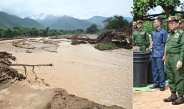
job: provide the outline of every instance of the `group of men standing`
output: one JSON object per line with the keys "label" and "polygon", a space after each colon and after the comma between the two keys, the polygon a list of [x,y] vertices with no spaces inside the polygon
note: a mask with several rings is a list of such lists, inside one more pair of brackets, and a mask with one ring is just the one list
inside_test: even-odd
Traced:
{"label": "group of men standing", "polygon": [[[154,24],[155,30],[154,29],[151,35],[146,31],[143,28],[143,21],[139,20],[135,23],[133,33],[133,45],[139,47],[141,52],[142,51],[151,50],[152,52],[151,59],[152,69],[153,79],[154,85],[150,88],[160,88],[160,92],[165,90],[165,80],[167,74],[167,80],[168,80],[171,93],[171,96],[170,96],[162,101],[167,102],[172,102],[173,105],[176,105],[184,103],[184,67],[183,63],[184,59],[184,21],[183,19],[179,19],[175,16],[170,16],[167,20],[169,30],[168,32],[162,28],[162,20],[161,18],[157,18],[154,20]],[[150,39],[152,40],[150,43]]]}

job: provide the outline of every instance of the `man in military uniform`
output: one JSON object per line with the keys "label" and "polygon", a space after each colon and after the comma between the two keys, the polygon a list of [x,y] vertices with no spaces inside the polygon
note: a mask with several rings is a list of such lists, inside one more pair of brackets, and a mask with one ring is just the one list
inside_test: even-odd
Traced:
{"label": "man in military uniform", "polygon": [[137,28],[138,29],[134,30],[133,35],[133,45],[135,46],[139,46],[140,47],[140,51],[145,51],[147,47],[148,49],[149,47],[149,38],[148,33],[144,30],[142,29],[143,25],[143,21],[141,20],[139,20],[136,22]]}
{"label": "man in military uniform", "polygon": [[184,30],[184,19],[180,19],[179,21],[179,25],[180,29]]}
{"label": "man in military uniform", "polygon": [[170,30],[168,36],[166,47],[166,61],[165,63],[166,67],[166,71],[168,80],[171,93],[171,96],[167,98],[164,99],[164,102],[172,102],[173,105],[177,105],[183,103],[184,103],[184,97],[183,99],[184,91],[184,66],[182,65],[184,60],[184,34],[183,30],[179,29],[178,27],[179,23],[179,19],[175,16],[170,16],[172,17],[169,17],[167,21],[168,21],[168,25]]}
{"label": "man in military uniform", "polygon": [[151,61],[152,67],[153,80],[154,84],[151,88],[155,88],[159,87],[161,92],[162,91],[166,90],[165,89],[165,73],[164,69],[165,53],[165,46],[167,38],[167,34],[166,30],[165,30],[161,27],[162,23],[162,19],[160,18],[156,18],[154,21],[154,27],[157,29],[153,31],[152,36],[152,42],[153,40],[152,49],[152,57]]}
{"label": "man in military uniform", "polygon": [[136,22],[135,21],[131,24],[133,24],[133,29],[134,31],[137,27],[136,26]]}

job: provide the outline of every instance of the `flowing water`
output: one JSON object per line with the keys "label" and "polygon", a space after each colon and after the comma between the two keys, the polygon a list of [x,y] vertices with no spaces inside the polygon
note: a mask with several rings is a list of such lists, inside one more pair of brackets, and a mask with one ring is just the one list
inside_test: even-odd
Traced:
{"label": "flowing water", "polygon": [[[5,50],[11,53],[18,58],[15,63],[28,64],[49,64],[51,63],[55,66],[49,67],[38,67],[40,68],[35,67],[35,71],[39,77],[43,78],[50,86],[48,87],[57,87],[66,89],[68,93],[94,101],[101,104],[108,105],[116,105],[124,107],[130,109],[132,108],[132,68],[133,64],[132,59],[132,51],[128,50],[122,49],[111,51],[100,51],[96,49],[90,44],[74,45],[70,45],[70,41],[66,40],[62,40],[58,49],[57,48],[57,53],[49,52],[45,51],[39,52],[39,51],[31,53],[27,53],[23,50],[11,47],[9,41],[0,41],[0,49],[1,51]],[[15,67],[21,72],[23,72],[23,67]],[[28,69],[28,73],[31,75],[32,73],[31,69]]]}

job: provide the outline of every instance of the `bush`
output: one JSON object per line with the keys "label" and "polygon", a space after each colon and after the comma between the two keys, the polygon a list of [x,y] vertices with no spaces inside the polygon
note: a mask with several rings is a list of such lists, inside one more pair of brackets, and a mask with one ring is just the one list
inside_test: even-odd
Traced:
{"label": "bush", "polygon": [[113,43],[99,43],[96,47],[97,49],[102,50],[111,50],[119,48]]}

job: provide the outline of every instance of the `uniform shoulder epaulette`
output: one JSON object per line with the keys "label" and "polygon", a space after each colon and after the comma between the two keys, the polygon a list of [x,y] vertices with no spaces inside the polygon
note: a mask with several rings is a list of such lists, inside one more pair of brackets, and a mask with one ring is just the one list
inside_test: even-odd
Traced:
{"label": "uniform shoulder epaulette", "polygon": [[183,30],[180,29],[179,32],[181,35],[183,32]]}
{"label": "uniform shoulder epaulette", "polygon": [[181,34],[183,33],[183,30],[179,28],[175,30],[177,31],[175,32],[179,32],[177,33]]}
{"label": "uniform shoulder epaulette", "polygon": [[144,28],[143,31],[147,32],[146,28],[145,30]]}

